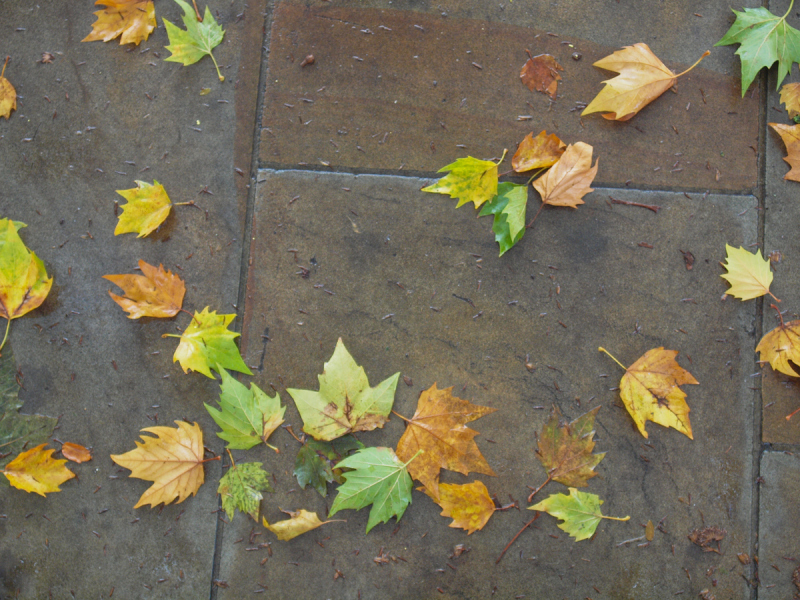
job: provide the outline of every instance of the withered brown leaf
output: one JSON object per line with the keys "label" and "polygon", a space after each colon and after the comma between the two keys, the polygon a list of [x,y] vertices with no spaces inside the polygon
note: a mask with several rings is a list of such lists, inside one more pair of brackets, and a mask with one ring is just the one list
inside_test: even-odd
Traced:
{"label": "withered brown leaf", "polygon": [[[693,543],[701,547],[704,552],[715,552],[721,555],[720,548],[720,544],[727,534],[726,530],[713,526],[707,526],[702,528],[693,530],[687,537]],[[716,542],[716,547],[712,547],[711,544]]]}
{"label": "withered brown leaf", "polygon": [[523,83],[532,91],[539,91],[548,95],[554,101],[556,97],[558,82],[562,79],[557,71],[563,71],[563,67],[559,64],[553,56],[548,54],[542,54],[528,59],[521,70],[520,77]]}

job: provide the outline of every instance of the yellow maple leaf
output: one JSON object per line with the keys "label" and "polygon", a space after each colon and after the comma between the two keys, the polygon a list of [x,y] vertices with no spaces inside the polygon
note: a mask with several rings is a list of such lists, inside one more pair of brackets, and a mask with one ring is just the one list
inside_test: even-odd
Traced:
{"label": "yellow maple leaf", "polygon": [[282,511],[291,517],[288,519],[271,524],[262,516],[263,525],[274,534],[282,541],[288,541],[302,534],[317,528],[322,525],[333,522],[345,522],[342,520],[335,520],[321,521],[316,513],[302,509],[296,512],[290,511]]}
{"label": "yellow maple leaf", "polygon": [[590,186],[596,175],[599,163],[599,158],[592,167],[591,162],[593,149],[591,145],[581,142],[568,146],[562,155],[547,173],[533,182],[533,187],[541,194],[542,203],[554,206],[565,206],[574,208],[583,203],[582,197],[593,190]]}
{"label": "yellow maple leaf", "polygon": [[512,158],[512,169],[517,172],[523,172],[553,166],[564,153],[565,145],[554,133],[549,135],[543,130],[534,138],[532,132],[525,136]]}
{"label": "yellow maple leaf", "polygon": [[790,171],[784,175],[785,180],[800,181],[800,124],[790,126],[784,124],[768,123],[780,136],[787,150],[787,156],[783,158],[791,167]]}
{"label": "yellow maple leaf", "polygon": [[648,104],[672,87],[678,77],[688,72],[710,53],[706,51],[703,55],[692,67],[677,75],[665,66],[645,43],[639,43],[626,47],[594,63],[594,66],[619,73],[616,77],[602,82],[606,85],[601,91],[583,111],[581,116],[597,112],[606,112],[602,116],[609,120],[627,121]]}
{"label": "yellow maple leaf", "polygon": [[123,212],[119,217],[119,221],[114,231],[115,235],[133,232],[139,233],[137,237],[144,237],[156,229],[168,216],[172,204],[163,186],[156,181],[152,184],[136,180],[137,188],[116,191],[127,200],[127,204],[121,206]]}
{"label": "yellow maple leaf", "polygon": [[720,276],[732,285],[726,293],[743,300],[747,300],[770,294],[776,301],[780,302],[769,290],[773,277],[769,261],[764,259],[758,249],[754,255],[741,247],[736,249],[726,243],[726,263],[721,263],[728,272]]}
{"label": "yellow maple leaf", "polygon": [[117,295],[109,291],[110,297],[129,313],[129,319],[137,319],[144,316],[155,317],[173,317],[180,311],[185,291],[185,283],[180,277],[164,269],[162,264],[157,268],[140,259],[138,263],[143,275],[107,275],[103,277],[123,289],[125,297]]}
{"label": "yellow maple leaf", "polygon": [[6,465],[2,471],[8,479],[11,485],[16,488],[44,496],[48,493],[61,491],[59,485],[72,478],[76,475],[65,467],[66,459],[52,459],[53,449],[45,449],[46,444],[41,444],[33,449],[23,452]]}
{"label": "yellow maple leaf", "polygon": [[780,95],[780,102],[784,104],[791,118],[793,118],[800,113],[800,83],[788,83],[781,88]]}
{"label": "yellow maple leaf", "polygon": [[202,431],[197,423],[189,424],[183,421],[175,421],[177,428],[159,426],[141,429],[142,432],[152,433],[158,437],[142,436],[143,442],[136,441],[136,449],[120,455],[111,455],[111,459],[120,466],[131,470],[130,476],[154,482],[152,486],[144,492],[134,508],[149,504],[154,507],[160,503],[169,504],[175,500],[179,503],[195,493],[204,482],[203,459],[203,438]]}
{"label": "yellow maple leaf", "polygon": [[700,384],[695,378],[675,361],[678,351],[667,350],[662,347],[649,350],[632,365],[627,368],[602,347],[598,349],[607,354],[626,371],[620,382],[620,395],[625,406],[643,437],[649,437],[644,427],[647,421],[674,428],[693,439],[688,413],[691,411],[685,401],[686,395],[678,386],[686,384]]}
{"label": "yellow maple leaf", "polygon": [[97,0],[94,5],[102,5],[108,7],[94,13],[97,19],[90,34],[82,40],[83,42],[100,40],[107,42],[121,35],[120,44],[133,43],[137,45],[142,41],[147,39],[149,35],[156,27],[154,5],[152,0]]}
{"label": "yellow maple leaf", "polygon": [[495,505],[485,485],[480,480],[464,485],[451,484],[439,484],[438,493],[438,499],[424,487],[418,488],[434,500],[443,509],[440,516],[453,518],[449,526],[453,528],[462,528],[469,534],[482,529],[495,511]]}
{"label": "yellow maple leaf", "polygon": [[484,203],[490,200],[497,194],[498,176],[497,168],[505,156],[505,152],[498,163],[477,159],[472,157],[460,158],[454,162],[439,169],[439,173],[449,171],[451,172],[435,183],[421,189],[422,191],[443,194],[447,194],[452,198],[459,198],[457,208],[471,201],[477,209]]}
{"label": "yellow maple leaf", "polygon": [[0,117],[10,118],[11,111],[16,109],[16,91],[10,81],[4,77],[5,68],[11,57],[7,56],[4,63],[2,71],[0,73]]}
{"label": "yellow maple leaf", "polygon": [[773,369],[790,376],[800,377],[799,373],[793,368],[790,361],[800,366],[800,319],[785,324],[779,310],[780,325],[763,336],[756,348],[756,352],[761,355],[761,362],[768,360]]}
{"label": "yellow maple leaf", "polygon": [[[407,466],[410,475],[422,483],[429,492],[438,496],[440,468],[444,468],[466,474],[474,472],[490,475],[495,475],[476,445],[473,438],[479,434],[464,424],[496,411],[494,408],[476,405],[452,395],[452,387],[439,390],[435,382],[431,388],[422,392],[413,419],[407,420],[407,428],[398,443],[396,454],[402,462],[412,461]],[[425,451],[417,456],[420,450]]]}

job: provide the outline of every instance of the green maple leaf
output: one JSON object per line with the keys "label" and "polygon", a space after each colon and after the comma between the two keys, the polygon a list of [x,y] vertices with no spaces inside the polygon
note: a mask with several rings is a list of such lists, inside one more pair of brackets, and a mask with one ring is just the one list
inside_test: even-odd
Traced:
{"label": "green maple leaf", "polygon": [[233,340],[241,334],[227,330],[228,326],[236,316],[235,314],[225,314],[217,315],[215,311],[208,312],[208,307],[204,307],[202,314],[195,311],[193,319],[181,336],[170,334],[165,334],[161,337],[180,337],[180,343],[173,356],[173,362],[179,362],[184,371],[195,370],[213,379],[211,368],[217,369],[221,367],[253,375],[244,362]]}
{"label": "green maple leaf", "polygon": [[18,395],[19,385],[16,379],[16,364],[10,346],[6,346],[0,359],[0,455],[8,455],[0,459],[0,469],[16,455],[21,452],[26,446],[33,447],[46,442],[52,434],[58,420],[56,418],[35,414],[31,415],[18,413],[23,404],[19,399]]}
{"label": "green maple leaf", "polygon": [[337,462],[353,450],[363,449],[364,445],[353,436],[348,435],[329,442],[313,440],[307,440],[298,452],[296,459],[293,473],[296,477],[300,486],[304,489],[309,485],[313,487],[324,497],[327,493],[327,483],[335,481],[343,482],[339,470],[334,471]]}
{"label": "green maple leaf", "polygon": [[597,495],[578,491],[576,488],[569,487],[569,497],[565,494],[555,494],[527,509],[543,511],[563,521],[557,526],[579,541],[590,538],[594,533],[601,519],[606,519],[620,521],[627,521],[631,517],[619,518],[606,516],[601,513],[600,506],[603,502]]}
{"label": "green maple leaf", "polygon": [[357,365],[339,338],[334,353],[329,362],[325,363],[323,373],[318,376],[320,387],[319,392],[296,389],[286,389],[293,398],[304,422],[303,431],[319,440],[329,441],[355,431],[367,431],[381,427],[386,422],[394,400],[395,391],[400,373],[396,373],[371,389],[364,368]]}
{"label": "green maple leaf", "polygon": [[736,54],[740,56],[742,68],[742,97],[762,67],[771,67],[777,60],[778,64],[777,83],[778,87],[790,71],[794,62],[800,62],[800,32],[786,23],[786,18],[791,10],[791,3],[789,9],[782,17],[775,16],[765,8],[745,8],[743,12],[733,11],[736,16],[735,22],[722,38],[714,46],[741,44]]}
{"label": "green maple leaf", "polygon": [[197,62],[206,55],[210,56],[216,68],[220,82],[225,80],[224,76],[220,74],[219,67],[211,51],[222,42],[224,30],[217,24],[207,5],[202,21],[198,20],[197,15],[189,4],[181,0],[174,0],[180,5],[184,12],[182,19],[186,27],[185,31],[180,29],[165,18],[163,19],[168,35],[170,44],[165,48],[173,53],[164,60],[178,62],[184,65],[190,65]]}
{"label": "green maple leaf", "polygon": [[343,509],[351,509],[358,510],[372,504],[366,530],[367,534],[376,524],[388,522],[391,517],[401,518],[411,500],[412,480],[407,470],[407,464],[399,460],[392,449],[383,447],[371,447],[359,451],[338,463],[338,467],[353,470],[344,473],[345,482],[339,489],[330,511],[329,517]]}
{"label": "green maple leaf", "polygon": [[439,173],[450,171],[450,173],[435,183],[423,188],[422,191],[436,193],[447,194],[452,198],[459,198],[457,208],[468,202],[472,201],[477,209],[496,195],[498,188],[498,163],[469,157],[458,159],[454,162],[440,169]]}
{"label": "green maple leaf", "polygon": [[257,522],[259,511],[259,506],[262,499],[262,491],[273,492],[269,480],[269,473],[263,470],[261,462],[232,464],[228,471],[220,480],[218,491],[222,500],[222,507],[227,513],[229,520],[233,519],[235,509],[248,514]]}
{"label": "green maple leaf", "polygon": [[284,422],[285,407],[281,407],[279,394],[270,397],[252,382],[250,389],[229,375],[225,369],[218,365],[217,369],[222,378],[219,402],[220,411],[205,403],[205,407],[222,431],[217,433],[218,437],[228,442],[227,449],[249,449],[262,441],[273,449],[278,450],[266,442],[272,432]]}
{"label": "green maple leaf", "polygon": [[500,257],[518,242],[523,236],[525,232],[525,218],[527,202],[527,185],[504,182],[497,185],[497,195],[482,207],[479,216],[494,215],[494,220],[492,228],[495,234],[495,238],[500,247]]}

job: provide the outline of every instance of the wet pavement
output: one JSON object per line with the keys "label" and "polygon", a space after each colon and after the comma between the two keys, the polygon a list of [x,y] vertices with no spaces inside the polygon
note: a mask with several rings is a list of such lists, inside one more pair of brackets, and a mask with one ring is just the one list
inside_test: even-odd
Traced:
{"label": "wet pavement", "polygon": [[[23,411],[61,417],[54,438],[92,446],[96,457],[56,494],[43,498],[5,487],[0,492],[0,596],[10,598],[389,598],[697,598],[773,599],[793,597],[792,573],[800,560],[798,420],[797,382],[758,364],[754,345],[777,321],[769,302],[725,299],[724,244],[781,253],[772,288],[788,321],[799,313],[796,183],[785,181],[784,146],[766,122],[788,122],[771,73],[742,96],[735,47],[713,48],[734,18],[726,3],[680,0],[643,9],[635,0],[603,0],[587,17],[585,3],[376,0],[209,2],[227,34],[215,53],[227,80],[221,85],[208,58],[191,67],[165,62],[167,38],[160,18],[180,21],[178,4],[156,2],[159,26],[141,47],[81,42],[93,23],[92,6],[46,2],[9,1],[0,28],[0,54],[13,56],[5,74],[18,89],[18,110],[0,124],[0,206],[3,216],[28,223],[22,238],[42,259],[56,282],[45,305],[12,324],[10,343],[22,380]],[[280,393],[295,433],[303,424],[286,388],[317,389],[317,377],[340,337],[373,384],[401,371],[394,410],[410,418],[420,392],[434,384],[495,411],[470,425],[495,477],[442,473],[445,483],[483,481],[500,503],[520,502],[471,535],[451,527],[432,500],[416,490],[404,516],[365,533],[367,511],[341,511],[336,522],[284,543],[240,512],[228,523],[215,490],[224,467],[211,461],[197,497],[156,509],[132,507],[147,486],[108,457],[132,449],[140,429],[184,418],[201,424],[206,446],[219,455],[225,449],[202,402],[215,403],[219,385],[170,361],[176,342],[161,335],[185,327],[189,318],[131,320],[108,298],[104,274],[132,272],[139,258],[174,270],[187,280],[186,309],[235,313],[240,349],[254,376],[239,379]],[[445,197],[419,191],[458,156],[497,157],[540,130],[593,145],[600,166],[592,191],[578,210],[546,208],[519,244],[499,259],[489,220]],[[547,476],[533,449],[553,404],[570,420],[599,405],[596,452],[608,452],[586,490],[602,497],[604,514],[631,517],[630,522],[602,522],[591,541],[574,542],[545,514],[495,563],[503,548],[531,517],[524,499]],[[650,422],[647,441],[637,432],[619,399],[620,368],[598,349],[602,345],[627,365],[659,345],[680,351],[678,360],[701,384],[686,387],[694,440]],[[579,114],[609,76],[591,62],[635,42],[646,42],[672,70],[684,70],[709,48],[711,56],[627,124]],[[270,523],[301,507],[326,516],[336,491],[300,490],[292,474],[298,443],[281,428],[270,438],[280,454],[262,446],[233,453],[237,461],[262,461],[274,481],[260,508]],[[113,235],[118,189],[131,188],[135,179],[159,180],[175,202],[195,201],[201,207],[176,207],[160,230],[146,239]],[[517,80],[527,52],[552,54],[564,67],[555,103]],[[358,435],[367,446],[396,446],[405,426],[394,416],[383,429]],[[686,537],[706,525],[726,530],[720,553],[705,552]],[[647,520],[662,524],[649,545],[640,540]],[[567,491],[552,482],[536,498]],[[659,206],[658,212],[612,200]],[[696,258],[687,270],[684,251]]]}

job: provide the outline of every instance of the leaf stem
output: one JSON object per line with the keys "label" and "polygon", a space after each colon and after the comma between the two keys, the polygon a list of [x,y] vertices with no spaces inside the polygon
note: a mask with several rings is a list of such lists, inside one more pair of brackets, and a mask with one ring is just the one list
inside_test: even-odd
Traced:
{"label": "leaf stem", "polygon": [[277,453],[280,454],[280,450],[276,447],[270,444],[264,440],[263,440],[266,446],[267,446],[273,450]]}
{"label": "leaf stem", "polygon": [[423,451],[425,450],[420,449],[415,453],[416,454],[410,458],[403,466],[404,468],[408,466],[416,457],[425,452]]}
{"label": "leaf stem", "polygon": [[538,169],[534,172],[534,173],[526,183],[526,185],[530,185],[535,178],[543,171],[549,167],[542,167]]}
{"label": "leaf stem", "polygon": [[225,78],[225,77],[221,75],[219,67],[215,58],[211,52],[209,52],[209,56],[210,56],[216,68],[218,76],[220,82],[224,82]]}
{"label": "leaf stem", "polygon": [[2,343],[0,343],[0,351],[3,348],[7,340],[10,328],[11,318],[7,319],[7,325],[4,337],[2,341]]}
{"label": "leaf stem", "polygon": [[506,149],[504,149],[503,153],[500,159],[496,164],[499,166],[503,161],[506,155],[508,150]]}
{"label": "leaf stem", "polygon": [[786,13],[783,15],[782,20],[785,20],[786,18],[790,13],[791,12],[794,0],[791,0],[789,7]]}
{"label": "leaf stem", "polygon": [[535,494],[539,492],[544,486],[552,480],[552,475],[554,471],[553,468],[548,475],[547,479],[538,487],[534,489],[529,486],[528,487],[533,490],[529,495],[526,502],[530,503]]}
{"label": "leaf stem", "polygon": [[5,59],[5,61],[3,65],[2,72],[0,72],[0,77],[3,77],[6,66],[8,63],[10,59],[10,55],[7,55]]}
{"label": "leaf stem", "polygon": [[782,328],[785,327],[784,321],[781,312],[775,304],[770,304],[771,308],[775,309],[778,314]]}
{"label": "leaf stem", "polygon": [[626,367],[603,347],[599,347],[598,350],[605,353],[606,354],[613,360],[623,369],[627,371],[627,367]]}
{"label": "leaf stem", "polygon": [[498,564],[505,554],[510,547],[522,533],[536,521],[539,517],[541,513],[538,511],[536,511],[534,517],[522,527],[522,528],[512,539],[506,546],[501,553],[497,560],[495,564]]}
{"label": "leaf stem", "polygon": [[772,292],[768,290],[768,292],[767,292],[776,302],[780,303],[782,301],[776,297]]}
{"label": "leaf stem", "polygon": [[217,456],[210,458],[200,461],[200,463],[212,462],[213,461],[221,460],[221,456]]}
{"label": "leaf stem", "polygon": [[411,423],[411,420],[406,418],[403,416],[392,410],[391,412],[396,416],[407,422]]}
{"label": "leaf stem", "polygon": [[788,422],[796,413],[800,412],[800,408],[797,409],[785,417],[785,418]]}
{"label": "leaf stem", "polygon": [[527,224],[525,228],[528,229],[532,227],[534,222],[538,217],[545,205],[544,201],[540,206],[536,213],[529,223]]}
{"label": "leaf stem", "polygon": [[231,462],[231,467],[235,467],[235,462],[229,449],[229,448],[226,447],[226,452],[227,452]]}
{"label": "leaf stem", "polygon": [[601,518],[609,520],[625,522],[630,520],[630,516],[627,516],[623,518],[614,517],[602,515],[598,515],[602,517]]}
{"label": "leaf stem", "polygon": [[198,22],[203,22],[203,20],[202,16],[201,16],[196,3],[196,0],[192,0],[192,1],[196,15]]}
{"label": "leaf stem", "polygon": [[709,55],[710,55],[710,51],[706,50],[700,58],[690,67],[684,71],[674,76],[677,78],[687,73],[697,66],[703,59]]}

